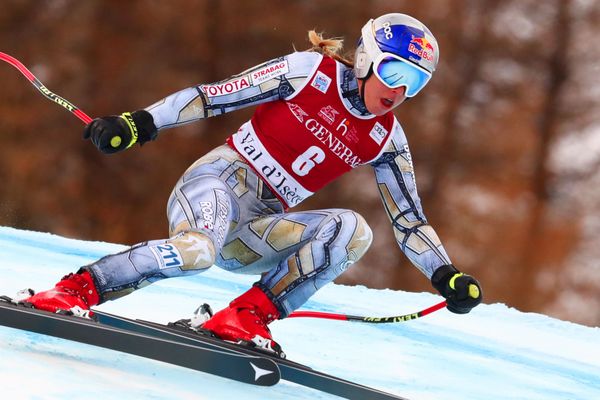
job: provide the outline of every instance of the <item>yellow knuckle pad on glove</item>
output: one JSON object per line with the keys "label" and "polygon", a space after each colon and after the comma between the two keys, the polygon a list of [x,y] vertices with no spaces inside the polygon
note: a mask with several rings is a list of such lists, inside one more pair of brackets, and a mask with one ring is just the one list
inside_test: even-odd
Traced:
{"label": "yellow knuckle pad on glove", "polygon": [[121,145],[122,141],[121,137],[117,136],[114,136],[110,141],[110,143],[111,147],[116,148],[117,148]]}
{"label": "yellow knuckle pad on glove", "polygon": [[475,299],[479,298],[480,294],[480,290],[479,289],[476,285],[472,284],[470,285],[469,286],[469,296]]}

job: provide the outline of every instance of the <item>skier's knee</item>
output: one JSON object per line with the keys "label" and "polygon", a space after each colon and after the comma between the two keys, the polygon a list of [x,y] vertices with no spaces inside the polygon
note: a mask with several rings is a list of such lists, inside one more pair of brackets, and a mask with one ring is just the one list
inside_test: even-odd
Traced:
{"label": "skier's knee", "polygon": [[348,251],[348,258],[351,263],[358,261],[366,252],[372,243],[373,234],[371,229],[364,218],[356,212],[350,211],[354,220],[356,225],[355,228],[354,233],[351,238],[347,247]]}
{"label": "skier's knee", "polygon": [[200,271],[208,268],[215,263],[216,253],[214,244],[210,238],[203,233],[192,231],[185,231],[170,239],[167,243],[175,247],[179,253],[182,263],[181,270],[186,271]]}

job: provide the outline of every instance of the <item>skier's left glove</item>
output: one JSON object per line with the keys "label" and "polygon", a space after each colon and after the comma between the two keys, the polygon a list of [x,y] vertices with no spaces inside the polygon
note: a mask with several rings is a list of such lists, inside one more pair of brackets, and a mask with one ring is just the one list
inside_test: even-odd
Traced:
{"label": "skier's left glove", "polygon": [[132,113],[124,113],[118,116],[109,116],[94,119],[91,123],[86,126],[83,135],[83,139],[91,139],[95,146],[103,153],[109,154],[121,151],[127,149],[137,143],[143,144],[148,141],[153,140],[157,137],[157,131],[151,114],[143,109]]}
{"label": "skier's left glove", "polygon": [[432,285],[443,296],[447,299],[447,309],[453,313],[464,314],[469,312],[482,301],[482,291],[479,282],[471,276],[461,273],[452,265],[444,265],[435,271],[431,279]]}

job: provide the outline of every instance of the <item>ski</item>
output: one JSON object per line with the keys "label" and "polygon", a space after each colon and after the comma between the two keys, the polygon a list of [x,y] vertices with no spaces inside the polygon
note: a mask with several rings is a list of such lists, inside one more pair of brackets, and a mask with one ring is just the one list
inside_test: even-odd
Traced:
{"label": "ski", "polygon": [[278,365],[281,372],[281,379],[296,383],[317,390],[349,399],[356,399],[389,400],[393,399],[407,400],[406,398],[385,392],[321,372],[316,371],[309,367],[259,350],[226,342],[216,338],[200,334],[191,329],[178,326],[170,326],[148,321],[131,319],[95,310],[95,315],[99,322],[106,325],[168,340],[176,341],[194,346],[210,349],[218,349],[233,354],[267,357],[272,360]]}
{"label": "ski", "polygon": [[97,346],[167,363],[254,385],[265,386],[275,385],[280,379],[281,375],[278,365],[272,359],[256,354],[235,353],[218,347],[200,346],[190,341],[184,341],[175,336],[171,337],[147,334],[135,329],[129,329],[125,326],[119,327],[85,318],[51,313],[30,308],[0,299],[0,325]]}
{"label": "ski", "polygon": [[0,300],[0,325],[98,346],[168,363],[255,385],[270,386],[282,379],[324,392],[349,399],[371,399],[376,400],[407,399],[321,372],[316,371],[309,367],[256,349],[238,345],[200,334],[180,326],[174,327],[153,322],[131,319],[95,310],[95,320],[40,311]]}

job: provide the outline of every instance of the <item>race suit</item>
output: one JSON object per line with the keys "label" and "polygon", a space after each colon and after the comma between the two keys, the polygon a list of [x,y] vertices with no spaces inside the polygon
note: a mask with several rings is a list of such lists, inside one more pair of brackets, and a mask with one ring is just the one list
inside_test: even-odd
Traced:
{"label": "race suit", "polygon": [[401,250],[428,279],[440,266],[451,263],[437,235],[424,216],[417,192],[412,162],[405,134],[392,112],[377,117],[369,113],[360,97],[353,69],[331,58],[315,52],[295,52],[254,67],[223,81],[195,86],[170,95],[147,108],[159,130],[252,106],[258,106],[252,118],[218,147],[195,162],[178,181],[168,201],[169,238],[141,243],[121,253],[108,256],[84,268],[92,272],[101,297],[101,302],[120,297],[160,279],[198,273],[214,265],[235,272],[262,275],[256,283],[273,301],[283,318],[306,302],[317,290],[337,277],[366,252],[372,240],[372,232],[363,217],[351,210],[334,209],[294,212],[288,211],[331,181],[354,168],[368,164],[374,168],[377,187]]}

